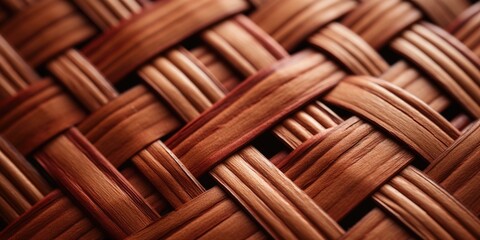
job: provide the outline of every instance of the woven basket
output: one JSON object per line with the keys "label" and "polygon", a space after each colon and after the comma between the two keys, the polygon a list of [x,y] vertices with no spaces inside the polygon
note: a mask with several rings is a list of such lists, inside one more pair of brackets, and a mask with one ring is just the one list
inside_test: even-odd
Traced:
{"label": "woven basket", "polygon": [[480,4],[462,0],[208,0],[0,0],[0,193],[1,239],[266,239],[480,239],[480,100]]}

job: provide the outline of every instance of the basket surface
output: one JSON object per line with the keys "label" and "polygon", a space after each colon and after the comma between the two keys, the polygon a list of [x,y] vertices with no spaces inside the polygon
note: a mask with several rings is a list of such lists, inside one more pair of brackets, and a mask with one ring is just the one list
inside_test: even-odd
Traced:
{"label": "basket surface", "polygon": [[141,0],[0,0],[0,214],[2,222],[0,239],[266,239],[480,239],[480,22],[480,3],[466,0]]}

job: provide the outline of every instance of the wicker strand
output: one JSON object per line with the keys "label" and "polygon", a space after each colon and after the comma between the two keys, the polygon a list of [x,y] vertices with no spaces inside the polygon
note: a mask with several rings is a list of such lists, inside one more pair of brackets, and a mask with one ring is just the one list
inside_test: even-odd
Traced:
{"label": "wicker strand", "polygon": [[185,1],[111,0],[0,0],[0,217],[7,227],[0,232],[0,238],[94,239],[109,238],[152,239],[166,238],[307,239],[369,238],[479,239],[480,235],[479,137],[480,97],[479,4],[470,5],[466,0],[374,0],[364,1],[298,0],[235,1],[219,0]]}

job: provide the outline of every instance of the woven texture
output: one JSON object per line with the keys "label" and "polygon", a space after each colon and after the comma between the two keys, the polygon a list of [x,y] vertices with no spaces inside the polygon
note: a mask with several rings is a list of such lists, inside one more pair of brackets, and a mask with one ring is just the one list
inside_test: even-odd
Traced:
{"label": "woven texture", "polygon": [[0,0],[0,216],[2,221],[0,239],[255,239],[480,239],[480,13],[480,3],[467,0],[121,0]]}

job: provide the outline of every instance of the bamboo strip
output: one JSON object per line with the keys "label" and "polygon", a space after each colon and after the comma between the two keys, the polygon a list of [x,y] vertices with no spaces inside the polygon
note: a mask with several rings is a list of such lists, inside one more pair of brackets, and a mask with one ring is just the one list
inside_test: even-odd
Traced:
{"label": "bamboo strip", "polygon": [[[103,68],[110,72],[106,79],[90,62],[72,49],[47,66],[69,90],[93,115],[83,122],[83,111],[56,85],[49,81],[29,86],[28,67],[5,56],[14,52],[7,43],[1,44],[7,52],[1,54],[0,88],[4,96],[15,96],[4,102],[4,133],[24,152],[31,152],[43,144],[36,156],[51,152],[53,161],[41,160],[51,175],[75,197],[77,202],[95,215],[113,213],[117,226],[110,226],[107,218],[96,219],[114,236],[189,238],[216,238],[227,232],[243,238],[265,238],[267,233],[275,237],[382,237],[411,238],[415,236],[449,238],[478,238],[478,219],[469,212],[478,215],[478,172],[476,157],[478,123],[468,126],[477,117],[478,57],[475,52],[476,8],[466,11],[451,29],[470,49],[464,46],[446,32],[419,21],[427,16],[444,27],[468,6],[463,2],[417,0],[412,4],[402,1],[367,1],[358,3],[350,1],[269,1],[255,4],[258,9],[251,17],[258,25],[241,15],[219,21],[224,10],[215,15],[197,15],[185,21],[204,27],[202,22],[217,23],[199,35],[209,46],[202,45],[190,52],[181,46],[160,55],[167,48],[191,35],[176,18],[183,13],[158,6],[168,6],[188,12],[203,4],[160,3],[151,9],[146,2],[104,2],[80,8],[102,29],[108,30],[84,49],[91,49],[117,41],[106,54],[117,54]],[[12,219],[20,217],[2,236],[33,236],[37,231],[41,236],[60,237],[78,236],[95,238],[102,236],[81,213],[71,207],[54,207],[56,216],[47,222],[52,230],[34,228],[27,220],[49,219],[35,211],[51,209],[55,202],[49,197],[33,206],[32,212],[19,217],[15,210],[25,210],[31,206],[14,182],[2,181],[3,195],[12,199],[12,205],[0,198],[0,205]],[[63,25],[73,26],[87,19],[71,3],[58,0],[44,0],[20,10],[17,16],[28,14],[54,19],[59,15],[48,15],[47,3],[68,15],[53,23],[31,22],[31,30],[18,44],[27,44],[20,52],[31,64],[39,65],[78,43],[68,42],[86,32],[59,32],[52,30]],[[147,212],[164,212],[171,203],[175,209],[164,218],[141,221],[128,220],[130,211],[117,212],[107,204],[101,187],[110,182],[138,197],[134,202],[124,198],[124,204],[147,206]],[[147,22],[157,10],[166,14],[154,16],[178,22],[179,35],[160,42],[156,51],[127,52],[121,42],[131,41],[140,47],[149,45],[157,35],[147,36],[148,31],[168,35],[169,29],[157,23],[150,29],[145,25],[121,38],[111,27],[123,21],[116,29],[127,29],[139,22]],[[327,53],[310,72],[282,72],[294,61],[301,65],[297,55],[275,66],[274,61],[289,56],[273,38],[292,52],[309,43]],[[287,174],[282,174],[259,152],[250,146],[242,149],[261,133],[270,129],[294,152],[286,157],[288,149],[276,149],[272,161]],[[334,221],[350,215],[371,195],[383,209],[375,208],[344,235]],[[140,84],[119,95],[106,81],[116,82],[138,66],[143,78],[163,99],[158,99]],[[210,173],[237,202],[220,200],[196,212],[218,189],[205,190],[196,178],[213,168]],[[382,132],[354,117],[345,121],[318,100],[319,94],[326,94],[325,99],[364,117],[380,128]],[[112,163],[122,168],[131,185],[78,133],[59,134],[80,121],[89,138]],[[399,53],[395,58],[407,58],[413,65],[400,61],[391,68],[364,41],[377,49],[388,45]],[[63,105],[47,103],[58,96],[70,104],[73,114],[55,115],[53,109]],[[414,156],[429,160],[426,174],[432,173],[431,179],[409,166]],[[158,140],[183,123],[178,117],[189,123],[168,142],[178,157]],[[354,73],[383,77],[402,89],[377,79],[353,77],[340,82],[345,75],[344,69]],[[91,168],[90,174],[101,172],[98,183],[84,178],[76,169]],[[40,45],[65,33],[66,40],[44,49]],[[33,127],[22,129],[22,125],[37,126],[52,126],[44,136]],[[325,78],[332,84],[319,89],[309,89]],[[29,18],[10,25],[10,32],[23,31],[20,25]],[[70,137],[72,144],[62,150],[57,141]],[[344,23],[354,31],[332,22],[345,15]],[[154,126],[157,113],[171,120],[171,124],[161,120]],[[44,108],[32,115],[28,114],[36,105]],[[82,199],[82,194],[100,196],[91,200]],[[76,184],[87,189],[77,192],[72,187]],[[252,75],[251,79],[236,87],[244,77]],[[318,92],[304,98],[301,91]],[[344,118],[352,115],[334,108]],[[279,89],[283,77],[290,82]],[[127,162],[130,157],[136,168],[130,168]],[[79,153],[70,160],[67,152]],[[27,42],[27,35],[40,39]],[[155,55],[152,64],[142,65]],[[164,99],[172,109],[163,107]],[[131,214],[140,218],[145,212]],[[92,208],[97,200],[101,208]],[[8,176],[2,172],[1,178],[7,180]],[[227,5],[211,9],[227,9]],[[228,88],[234,91],[225,97]],[[255,142],[262,147],[269,143]],[[69,121],[76,113],[78,119]],[[142,194],[134,192],[131,184]],[[365,167],[376,169],[370,173]],[[83,155],[82,161],[73,161]],[[329,62],[333,58],[339,65]],[[445,190],[431,180],[443,185]]]}
{"label": "bamboo strip", "polygon": [[[246,3],[240,0],[230,1],[228,5],[219,0],[204,0],[197,1],[193,4],[183,4],[184,8],[178,8],[185,2],[181,1],[170,2],[163,4],[157,4],[152,8],[141,18],[136,18],[127,25],[112,32],[101,39],[98,39],[86,49],[84,51],[85,54],[98,69],[110,80],[115,82],[126,73],[157,53],[177,43],[182,39],[194,33],[203,27],[225,17],[241,11],[246,8]],[[136,39],[136,41],[125,41],[122,39]],[[183,31],[178,31],[179,27],[183,28]],[[135,46],[141,46],[142,48],[135,48]],[[202,21],[195,20],[200,18]],[[138,45],[141,40],[142,44]]]}

